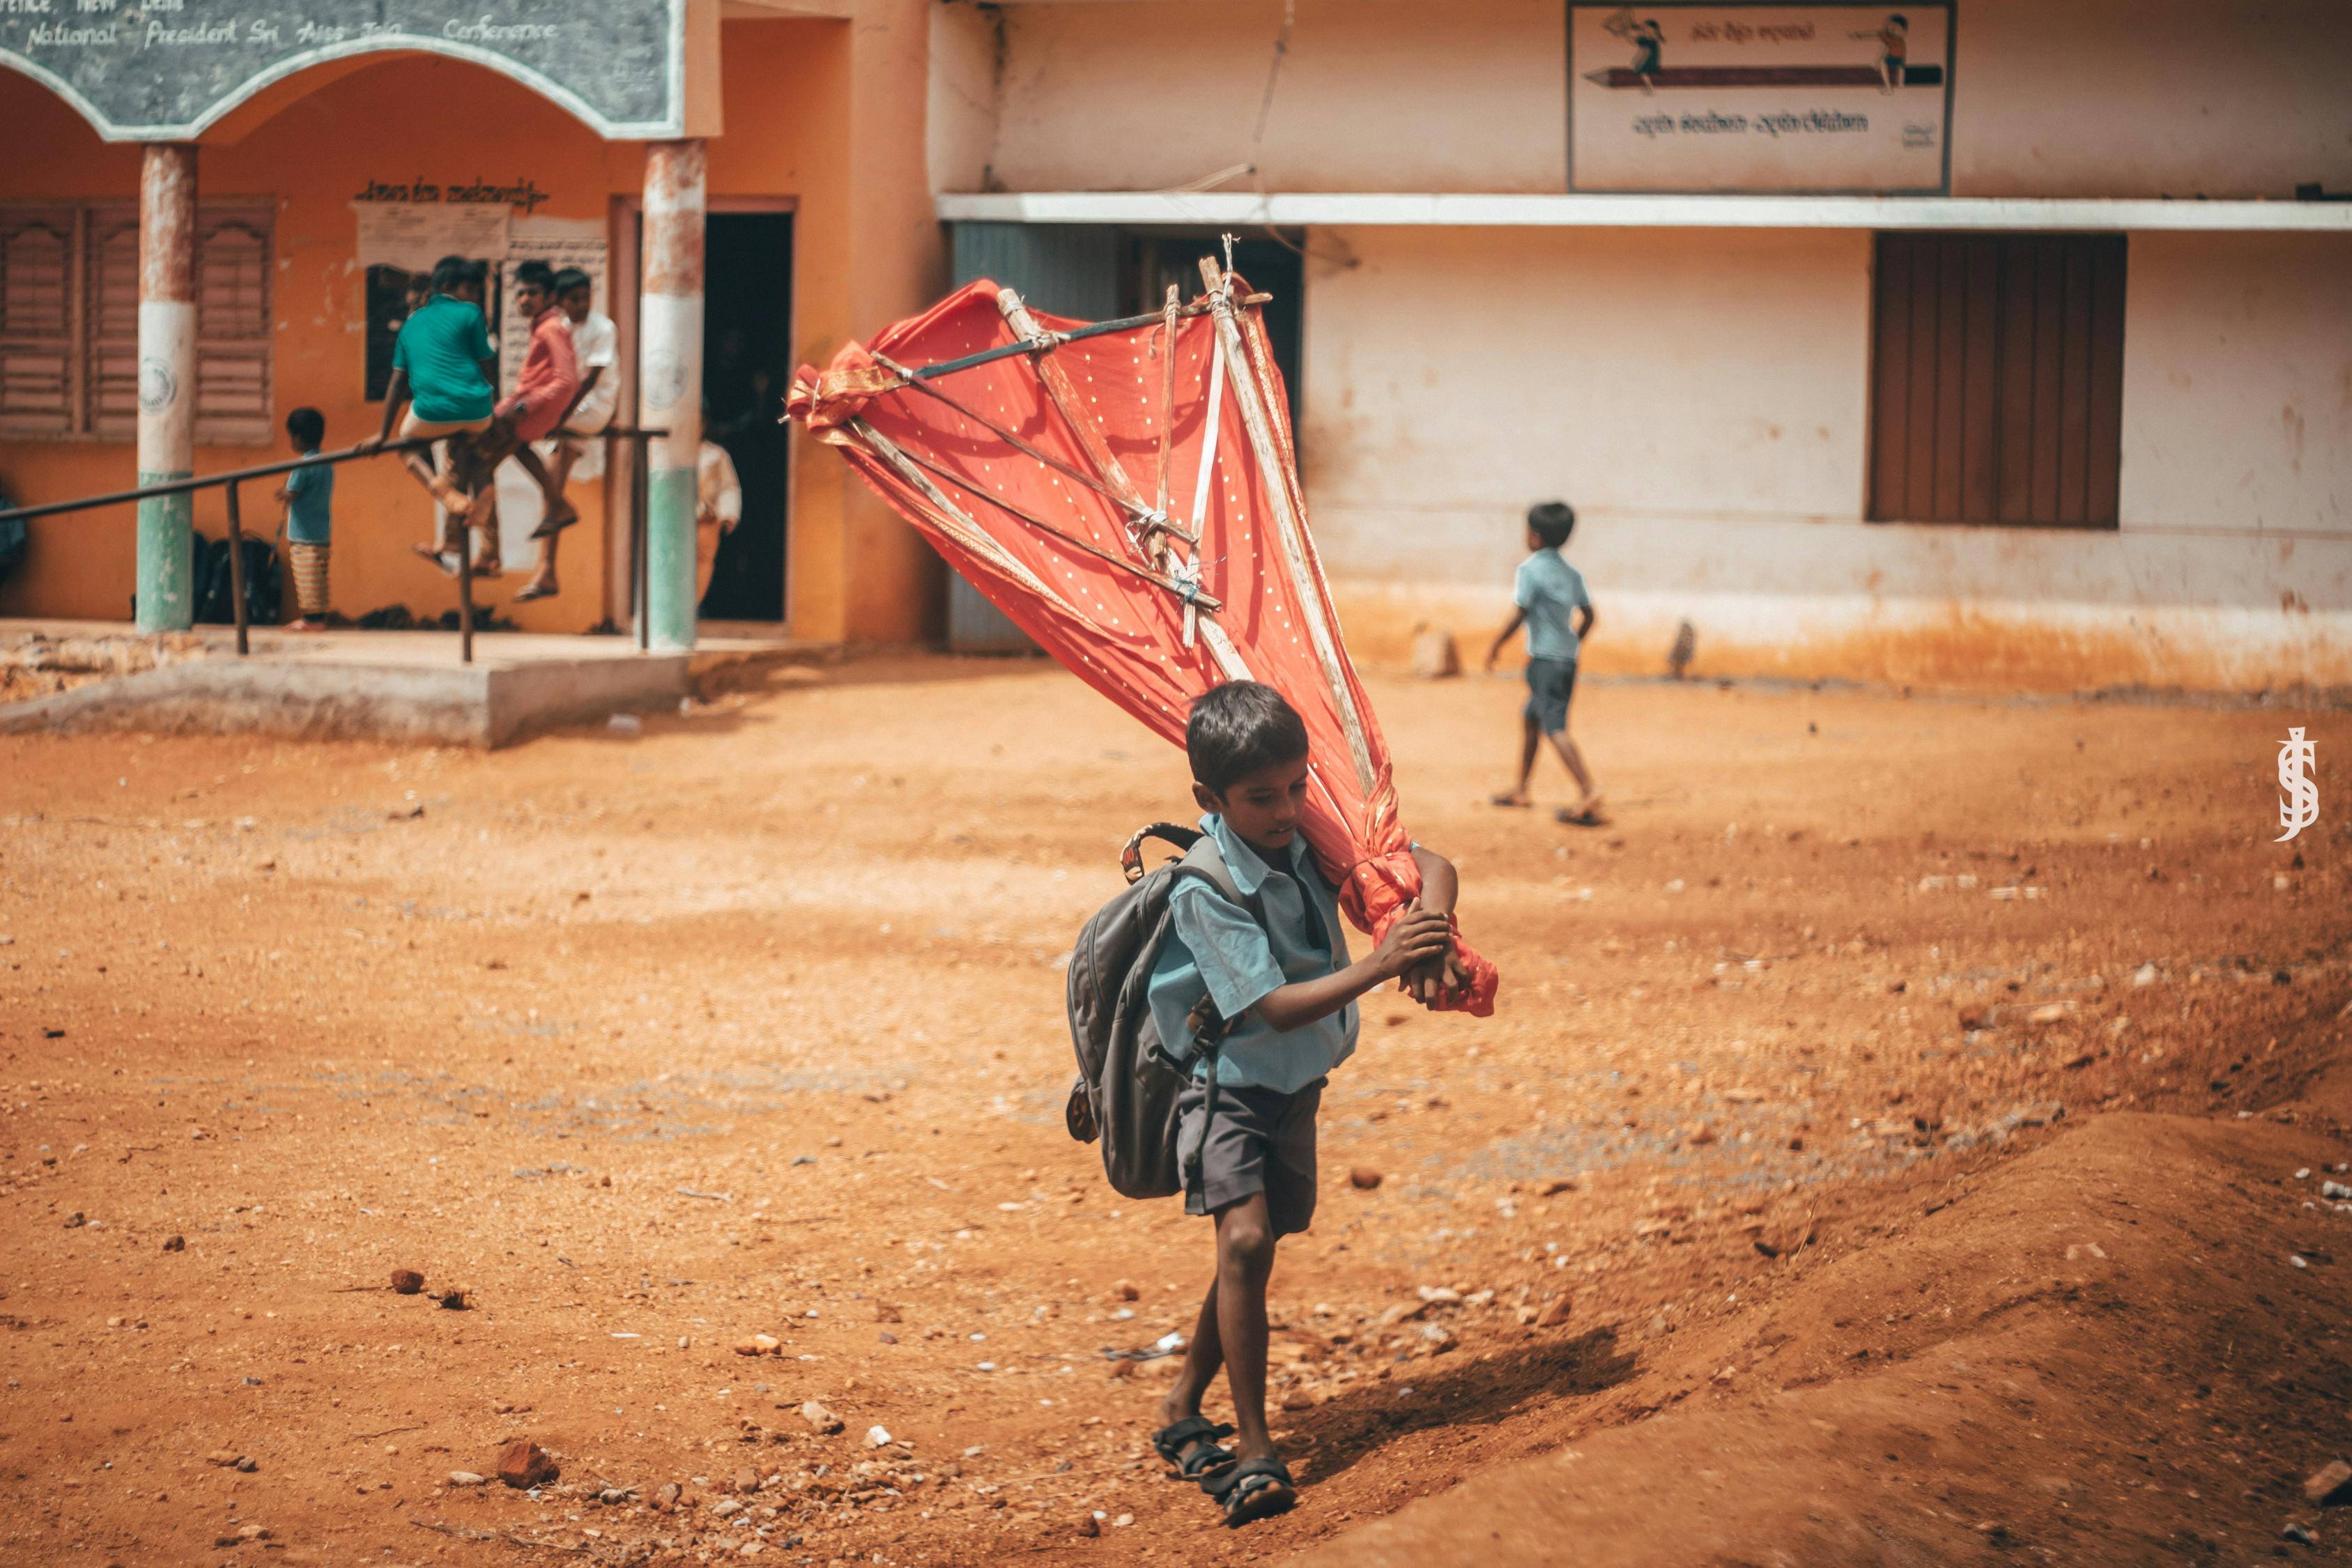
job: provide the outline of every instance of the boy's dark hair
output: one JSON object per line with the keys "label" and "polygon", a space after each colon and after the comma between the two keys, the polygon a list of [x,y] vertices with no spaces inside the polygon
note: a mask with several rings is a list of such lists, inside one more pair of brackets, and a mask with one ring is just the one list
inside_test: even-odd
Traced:
{"label": "boy's dark hair", "polygon": [[578,288],[593,286],[593,279],[585,270],[576,267],[567,267],[555,272],[552,282],[553,290],[559,297]]}
{"label": "boy's dark hair", "polygon": [[1188,719],[1184,746],[1194,779],[1219,796],[1240,780],[1272,766],[1293,762],[1307,754],[1310,743],[1303,719],[1277,690],[1262,683],[1244,680],[1216,686],[1194,701]]}
{"label": "boy's dark hair", "polygon": [[285,419],[285,428],[289,436],[307,449],[316,449],[322,444],[325,431],[325,419],[317,408],[305,405],[292,410]]}
{"label": "boy's dark hair", "polygon": [[435,265],[432,274],[432,290],[436,293],[450,293],[466,284],[478,284],[484,280],[487,271],[486,263],[453,254],[440,258]]}
{"label": "boy's dark hair", "polygon": [[551,265],[542,260],[532,259],[522,262],[517,268],[516,279],[518,286],[535,286],[551,293],[555,290],[556,276]]}
{"label": "boy's dark hair", "polygon": [[1564,502],[1555,500],[1541,503],[1530,508],[1527,515],[1527,524],[1544,548],[1558,549],[1567,542],[1572,532],[1576,520],[1573,509]]}

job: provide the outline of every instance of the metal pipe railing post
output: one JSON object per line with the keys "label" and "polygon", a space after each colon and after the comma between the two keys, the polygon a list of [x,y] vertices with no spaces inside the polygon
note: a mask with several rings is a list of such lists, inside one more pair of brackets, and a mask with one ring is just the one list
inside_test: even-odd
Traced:
{"label": "metal pipe railing post", "polygon": [[473,662],[475,608],[472,588],[473,572],[473,544],[470,509],[466,517],[461,520],[457,541],[457,581],[461,664],[469,665]]}
{"label": "metal pipe railing post", "polygon": [[649,450],[648,434],[641,430],[632,433],[632,572],[637,647],[640,652],[649,651],[649,543],[648,537],[650,494],[648,468]]}
{"label": "metal pipe railing post", "polygon": [[236,650],[240,658],[249,655],[249,632],[239,492],[238,483],[231,482],[225,486],[226,505],[226,524]]}

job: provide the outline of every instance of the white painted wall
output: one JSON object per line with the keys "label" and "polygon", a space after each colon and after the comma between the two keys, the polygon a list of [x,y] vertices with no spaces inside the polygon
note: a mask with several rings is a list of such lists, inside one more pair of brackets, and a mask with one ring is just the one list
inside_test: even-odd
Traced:
{"label": "white painted wall", "polygon": [[997,81],[1000,16],[967,0],[930,7],[926,112],[927,156],[930,190],[976,191],[986,188],[1000,107]]}
{"label": "white painted wall", "polygon": [[[1152,190],[1184,184],[1235,163],[1255,162],[1266,190],[1552,192],[1566,188],[1566,7],[1558,0],[1300,0],[1261,138],[1257,128],[1283,8],[1279,0],[1030,0],[1006,5],[1003,109],[988,163],[1009,190]],[[2268,0],[2257,7],[2202,0],[1966,0],[1959,9],[1952,116],[1953,195],[2287,196],[2303,181],[2352,188],[2352,6],[2338,0]]]}
{"label": "white painted wall", "polygon": [[1870,237],[1843,232],[1351,229],[1323,236],[1360,262],[1309,273],[1303,441],[1314,527],[1358,655],[1393,658],[1423,620],[1452,626],[1475,652],[1505,614],[1527,505],[1558,494],[1582,518],[1569,553],[1589,574],[1603,619],[1590,656],[1599,668],[1656,669],[1682,618],[1700,628],[1701,668],[2033,685],[2179,684],[2245,688],[2352,681],[2352,540],[2340,500],[2352,486],[2352,347],[2351,242],[2335,237],[2135,237],[2126,336],[2124,527],[2118,531],[1864,523]]}
{"label": "white painted wall", "polygon": [[1490,580],[1519,556],[1517,519],[1530,502],[1554,496],[1626,518],[1798,519],[1854,516],[1860,503],[1867,380],[1870,237],[1847,232],[1390,229],[1338,230],[1330,236],[1360,266],[1314,268],[1308,285],[1303,447],[1325,557],[1347,575]]}
{"label": "white painted wall", "polygon": [[2352,540],[2352,239],[2331,236],[2136,235],[2130,241],[2126,300],[2124,450],[2120,504],[2123,527],[2320,534]]}

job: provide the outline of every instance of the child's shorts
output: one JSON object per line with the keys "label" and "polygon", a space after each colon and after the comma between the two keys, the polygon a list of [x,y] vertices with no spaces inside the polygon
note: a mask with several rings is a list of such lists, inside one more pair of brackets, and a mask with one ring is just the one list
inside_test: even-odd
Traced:
{"label": "child's shorts", "polygon": [[1255,1087],[1218,1086],[1214,1122],[1204,1129],[1207,1086],[1196,1080],[1182,1090],[1178,1100],[1180,1155],[1188,1173],[1196,1150],[1201,1162],[1201,1181],[1187,1187],[1186,1213],[1195,1215],[1214,1214],[1255,1194],[1265,1194],[1271,1226],[1276,1237],[1307,1231],[1317,1203],[1316,1121],[1324,1079],[1293,1093]]}
{"label": "child's shorts", "polygon": [[1530,693],[1524,709],[1525,717],[1535,721],[1544,734],[1559,734],[1567,729],[1568,713],[1577,672],[1576,661],[1531,658],[1526,668],[1526,679]]}

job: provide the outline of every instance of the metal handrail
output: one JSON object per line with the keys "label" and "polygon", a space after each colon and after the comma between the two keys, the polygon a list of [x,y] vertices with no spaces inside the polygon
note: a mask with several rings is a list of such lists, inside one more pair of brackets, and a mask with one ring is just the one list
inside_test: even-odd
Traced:
{"label": "metal handrail", "polygon": [[[225,489],[236,650],[240,657],[250,654],[242,545],[243,540],[239,488],[242,483],[307,468],[427,448],[445,437],[423,437],[317,453],[289,460],[163,481],[121,491],[0,510],[0,521],[23,521],[126,504],[219,486]],[[667,429],[609,428],[598,433],[608,444],[623,438],[632,442],[632,574],[641,650],[647,646],[645,607],[647,552],[643,539],[646,497],[645,476],[649,440],[667,437]],[[457,574],[461,663],[472,663],[474,615],[468,542],[461,542]]]}

